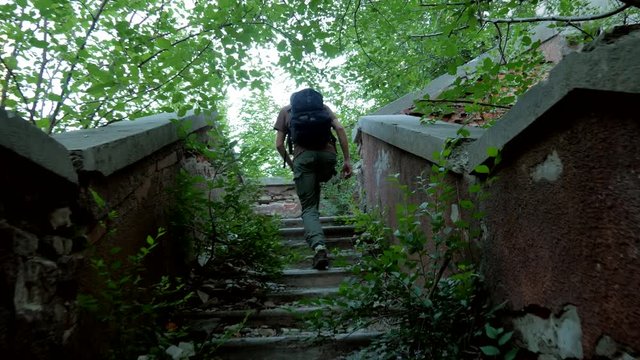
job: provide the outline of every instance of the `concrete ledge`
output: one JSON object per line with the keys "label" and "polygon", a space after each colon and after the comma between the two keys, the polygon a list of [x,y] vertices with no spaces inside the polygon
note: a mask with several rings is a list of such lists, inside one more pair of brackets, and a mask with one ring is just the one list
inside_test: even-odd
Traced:
{"label": "concrete ledge", "polygon": [[[61,144],[54,139],[26,121],[12,114],[0,109],[0,147],[5,148],[71,182],[77,184],[78,178],[70,159],[68,150]],[[4,169],[5,172],[10,169]]]}
{"label": "concrete ledge", "polygon": [[[499,59],[498,51],[494,50],[483,54],[458,67],[455,75],[445,74],[433,79],[425,88],[408,94],[382,107],[369,115],[383,115],[400,114],[402,110],[409,108],[414,105],[414,101],[423,98],[428,94],[430,99],[435,99],[452,85],[457,78],[465,76],[469,74],[473,74],[478,66],[485,58],[489,58],[495,61]],[[560,30],[550,27],[551,22],[545,22],[540,24],[534,29],[531,37],[533,42],[539,41],[543,44],[551,40],[563,32],[570,33],[574,31],[570,29],[564,29]]]}
{"label": "concrete ledge", "polygon": [[[420,118],[412,116],[402,115],[381,115],[379,116],[366,116],[360,119],[357,126],[357,131],[366,133],[396,147],[435,163],[433,154],[442,150],[446,140],[457,136],[457,131],[463,126],[439,121],[434,124],[426,125],[420,123]],[[477,139],[484,133],[484,129],[472,127],[466,127],[471,132],[470,139]]]}
{"label": "concrete ledge", "polygon": [[[96,171],[106,176],[135,162],[180,139],[180,133],[191,133],[210,125],[216,117],[216,113],[201,113],[197,115],[191,113],[179,119],[175,113],[165,113],[141,118],[131,121],[118,122],[101,128],[89,129],[57,134],[53,137],[70,150],[73,160],[73,164],[77,171]],[[174,119],[178,119],[174,124]]]}
{"label": "concrete ledge", "polygon": [[533,87],[521,97],[513,108],[508,112],[478,140],[469,146],[469,160],[466,171],[470,171],[487,160],[486,148],[493,147],[501,149],[517,136],[523,132],[554,105],[558,103],[571,92],[575,90],[590,90],[640,94],[640,31],[636,31],[622,37],[609,44],[600,44],[589,52],[573,53],[564,58],[551,72],[547,80]]}

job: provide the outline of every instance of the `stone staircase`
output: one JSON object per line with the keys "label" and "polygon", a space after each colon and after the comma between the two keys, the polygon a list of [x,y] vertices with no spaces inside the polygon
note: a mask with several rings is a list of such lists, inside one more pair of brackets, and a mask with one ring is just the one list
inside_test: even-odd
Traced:
{"label": "stone staircase", "polygon": [[354,228],[333,217],[321,218],[327,239],[327,246],[330,252],[331,267],[325,271],[311,270],[312,252],[304,241],[304,232],[300,219],[283,219],[280,231],[283,243],[294,255],[292,263],[284,270],[281,279],[273,286],[274,291],[269,293],[262,309],[218,311],[200,314],[203,322],[213,322],[218,328],[224,323],[234,334],[228,338],[220,340],[216,355],[220,359],[250,359],[255,360],[264,359],[315,360],[342,359],[345,355],[366,345],[379,333],[368,331],[355,332],[347,334],[319,334],[307,328],[303,320],[306,315],[321,315],[321,308],[308,305],[310,299],[335,295],[341,282],[349,276],[348,267],[359,256],[353,252],[352,239]]}

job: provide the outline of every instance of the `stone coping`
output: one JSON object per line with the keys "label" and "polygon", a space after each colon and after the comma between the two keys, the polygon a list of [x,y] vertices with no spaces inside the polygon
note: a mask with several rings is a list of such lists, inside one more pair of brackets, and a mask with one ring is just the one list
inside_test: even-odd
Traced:
{"label": "stone coping", "polygon": [[[499,60],[499,54],[494,50],[485,53],[458,67],[455,75],[447,74],[442,75],[434,79],[424,88],[405,95],[370,114],[371,115],[387,115],[398,114],[414,105],[414,101],[423,98],[428,94],[430,99],[435,99],[454,83],[457,78],[461,77],[474,73],[476,68],[485,58],[489,58],[495,61]],[[564,29],[560,31],[555,28],[551,28],[549,22],[543,22],[534,28],[531,38],[534,42],[539,40],[542,44],[554,38],[562,32],[572,32],[572,30],[568,31]]]}
{"label": "stone coping", "polygon": [[481,137],[468,148],[469,160],[467,166],[468,172],[487,160],[487,154],[486,149],[490,147],[501,149],[517,136],[522,133],[553,106],[559,102],[571,92],[575,90],[588,90],[640,94],[640,30],[621,37],[610,43],[602,41],[590,51],[569,54],[551,71],[547,80],[533,87],[519,98],[518,102],[492,127]]}
{"label": "stone coping", "polygon": [[[131,121],[123,121],[114,123],[104,127],[74,131],[53,135],[54,139],[66,147],[71,154],[76,171],[95,171],[107,176],[152,154],[162,148],[179,140],[181,133],[191,133],[212,125],[217,113],[207,112],[197,114],[190,112],[180,118],[174,113],[164,113],[136,119]],[[183,131],[179,131],[179,127],[183,127]]]}
{"label": "stone coping", "polygon": [[[487,149],[491,147],[501,149],[528,128],[547,111],[573,91],[578,90],[588,90],[640,94],[640,31],[635,31],[614,40],[603,40],[589,51],[575,52],[568,55],[551,71],[547,80],[538,84],[521,96],[516,104],[493,126],[486,130],[468,127],[472,131],[470,139],[477,140],[464,147],[463,154],[456,152],[458,164],[453,164],[452,169],[457,172],[472,172],[474,168],[488,160]],[[360,132],[364,132],[399,148],[433,162],[433,153],[442,149],[447,137],[455,137],[459,125],[438,122],[434,125],[419,125],[419,118],[403,115],[378,115],[362,117],[354,131],[355,142],[360,142]]]}
{"label": "stone coping", "polygon": [[[78,178],[69,156],[68,150],[58,142],[35,126],[10,112],[0,109],[0,147],[5,148],[67,180],[74,184],[78,184]],[[3,171],[21,171],[18,169],[3,169]]]}
{"label": "stone coping", "polygon": [[[435,163],[434,153],[441,151],[447,139],[457,137],[457,132],[462,126],[457,124],[453,124],[440,121],[426,125],[421,123],[419,117],[404,115],[379,115],[375,116],[364,116],[358,122],[356,131],[366,133],[403,150]],[[485,130],[477,127],[466,127],[471,133],[468,139],[477,139],[483,134]]]}

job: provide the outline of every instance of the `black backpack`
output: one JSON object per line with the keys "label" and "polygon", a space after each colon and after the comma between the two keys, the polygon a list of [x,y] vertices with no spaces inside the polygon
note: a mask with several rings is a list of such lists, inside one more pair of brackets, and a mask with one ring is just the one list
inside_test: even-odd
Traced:
{"label": "black backpack", "polygon": [[291,154],[292,142],[310,150],[319,150],[324,149],[327,143],[334,140],[331,130],[332,119],[329,111],[325,108],[322,95],[318,92],[312,89],[308,88],[295,93],[291,96],[290,103],[291,107],[290,112],[289,133],[289,151]]}

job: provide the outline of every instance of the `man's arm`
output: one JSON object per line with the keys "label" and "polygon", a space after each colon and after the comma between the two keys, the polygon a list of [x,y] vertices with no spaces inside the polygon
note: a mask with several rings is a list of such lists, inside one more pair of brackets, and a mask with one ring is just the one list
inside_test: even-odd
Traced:
{"label": "man's arm", "polygon": [[332,121],[332,127],[336,132],[340,145],[341,150],[343,154],[344,159],[341,174],[343,178],[349,178],[352,174],[352,167],[350,163],[350,156],[348,146],[348,142],[346,132],[344,128],[340,122],[334,117]]}
{"label": "man's arm", "polygon": [[290,157],[286,150],[285,143],[285,136],[286,134],[282,131],[276,131],[275,145],[278,152],[285,161],[288,166],[292,169],[293,169],[293,162]]}

